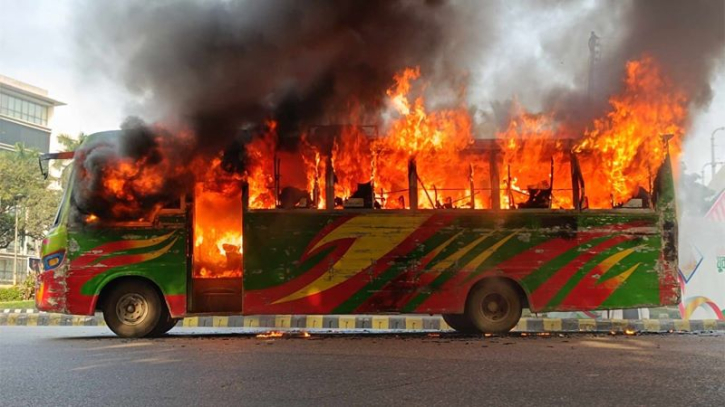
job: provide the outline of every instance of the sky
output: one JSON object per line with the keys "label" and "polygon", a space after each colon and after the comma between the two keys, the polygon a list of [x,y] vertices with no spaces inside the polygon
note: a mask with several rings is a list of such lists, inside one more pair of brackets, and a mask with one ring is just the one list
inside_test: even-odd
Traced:
{"label": "sky", "polygon": [[[134,99],[123,88],[98,75],[87,75],[83,72],[81,63],[77,59],[78,53],[74,27],[74,13],[78,7],[83,7],[83,2],[74,1],[34,0],[0,0],[0,74],[49,90],[49,96],[67,104],[55,109],[52,125],[54,135],[61,133],[75,135],[81,132],[90,133],[117,128],[126,115],[127,106]],[[52,144],[51,149],[58,146]]]}
{"label": "sky", "polygon": [[[0,74],[46,89],[50,96],[68,105],[56,108],[52,126],[54,136],[60,133],[73,134],[88,133],[117,128],[129,113],[144,115],[139,109],[141,100],[108,76],[87,72],[89,64],[79,59],[84,53],[79,48],[77,24],[80,20],[75,17],[91,4],[81,0],[0,0]],[[516,69],[512,69],[508,77],[501,77],[501,65],[511,58],[517,59],[520,64],[540,64],[533,72],[547,71],[553,73],[540,80],[547,80],[564,86],[583,81],[581,77],[567,76],[566,70],[556,71],[556,65],[587,63],[586,41],[590,30],[603,31],[604,51],[606,52],[607,26],[587,14],[594,0],[587,0],[557,9],[545,18],[522,12],[521,7],[509,6],[496,10],[507,23],[505,35],[499,32],[491,34],[496,38],[487,53],[489,57],[482,61],[470,72],[471,82],[469,93],[484,109],[490,99],[516,96]],[[713,130],[725,125],[725,63],[712,80],[714,98],[707,109],[694,112],[681,159],[688,171],[698,173],[710,159],[710,137]],[[566,29],[582,35],[581,49],[565,49],[552,47],[550,31]],[[725,131],[717,132],[716,155],[718,160],[725,161]],[[570,26],[562,27],[561,21],[571,21]],[[51,143],[51,151],[58,148],[57,143]],[[534,110],[540,106],[525,106]],[[707,169],[705,179],[711,178]],[[521,103],[528,104],[525,96]]]}

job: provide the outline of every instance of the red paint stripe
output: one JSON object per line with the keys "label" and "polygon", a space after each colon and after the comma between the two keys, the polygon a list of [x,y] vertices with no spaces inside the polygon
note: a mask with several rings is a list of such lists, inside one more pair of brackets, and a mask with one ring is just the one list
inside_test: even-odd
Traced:
{"label": "red paint stripe", "polygon": [[299,261],[301,263],[321,252],[327,250],[331,247],[335,247],[325,258],[321,260],[308,271],[292,280],[287,283],[261,290],[252,290],[244,292],[244,301],[245,311],[252,312],[264,312],[265,307],[270,307],[272,302],[296,292],[314,281],[323,274],[331,265],[336,263],[348,250],[355,241],[355,238],[341,238],[319,247],[312,252],[309,251],[320,241],[336,229],[351,219],[359,215],[349,215],[340,217],[319,231],[305,249],[302,256]]}
{"label": "red paint stripe", "polygon": [[80,294],[80,289],[74,290],[69,287],[67,305],[67,313],[75,315],[94,315],[95,309],[98,299],[98,295],[86,295]]}
{"label": "red paint stripe", "polygon": [[681,286],[678,280],[679,272],[676,265],[666,261],[664,257],[664,253],[660,250],[659,262],[663,269],[659,276],[659,296],[660,304],[664,305],[669,304],[673,304],[678,296],[681,296]]}
{"label": "red paint stripe", "polygon": [[549,261],[571,249],[603,235],[602,233],[586,232],[577,233],[577,238],[570,239],[556,238],[547,241],[521,252],[491,268],[483,273],[476,275],[476,278],[470,278],[472,273],[459,271],[439,289],[435,292],[418,307],[415,311],[437,313],[442,312],[459,313],[463,312],[467,295],[471,287],[482,278],[494,274],[508,277],[518,281],[527,276]]}
{"label": "red paint stripe", "polygon": [[64,312],[66,305],[66,294],[67,288],[65,285],[65,280],[62,276],[56,277],[55,271],[39,273],[38,275],[37,280],[43,284],[42,296],[36,297],[36,306],[40,311],[51,312]]}
{"label": "red paint stripe", "polygon": [[[452,215],[434,215],[429,218],[417,229],[397,246],[377,260],[373,265],[360,271],[349,279],[326,291],[292,301],[276,304],[271,303],[307,285],[294,282],[294,289],[289,288],[293,285],[288,283],[281,286],[263,290],[258,290],[245,293],[244,304],[246,313],[272,314],[276,313],[323,314],[331,312],[376,277],[394,264],[395,259],[419,247],[419,241],[426,239],[434,232],[423,226],[436,220],[443,221]],[[324,261],[324,272],[329,266],[330,262]],[[284,290],[282,295],[275,295],[275,293]],[[308,283],[315,280],[309,278]]]}
{"label": "red paint stripe", "polygon": [[[311,283],[326,272],[332,264],[334,264],[347,252],[351,245],[355,242],[355,238],[337,239],[318,248],[315,253],[334,247],[333,251],[320,261],[308,271],[288,282],[280,285],[260,290],[245,290],[244,295],[244,302],[245,312],[254,313],[265,313],[267,308],[282,309],[289,307],[287,304],[294,304],[305,298],[281,304],[272,305],[271,303],[279,299],[298,291]],[[294,312],[301,313],[304,312],[295,310]]]}
{"label": "red paint stripe", "polygon": [[116,251],[125,250],[133,248],[134,241],[128,240],[122,240],[109,243],[99,246],[84,252],[83,254],[71,262],[71,267],[77,268],[78,267],[84,267],[96,260],[104,256],[111,254]]}
{"label": "red paint stripe", "polygon": [[416,308],[416,312],[427,313],[461,313],[464,311],[467,294],[471,287],[475,284],[475,280],[466,281],[468,275],[463,273],[457,273],[444,285],[449,287],[444,290],[440,289],[433,293]]}
{"label": "red paint stripe", "polygon": [[[621,283],[610,288],[605,284],[600,284],[607,280],[602,280],[593,276],[607,272],[602,270],[601,267],[598,265],[591,269],[573,289],[569,292],[560,305],[561,309],[576,309],[585,310],[598,308],[609,296],[621,286]],[[631,241],[631,239],[627,239],[624,241]]]}
{"label": "red paint stripe", "polygon": [[534,291],[530,296],[530,305],[533,311],[537,311],[543,308],[564,286],[584,265],[601,252],[628,239],[621,235],[605,241],[590,249],[585,253],[579,256],[556,272],[552,277]]}
{"label": "red paint stripe", "polygon": [[176,294],[174,295],[165,295],[166,302],[171,316],[175,318],[182,317],[186,314],[186,310],[187,294]]}
{"label": "red paint stripe", "polygon": [[[127,250],[145,246],[142,244],[153,238],[148,239],[132,240],[123,240],[111,242],[104,244],[88,250],[83,253],[71,262],[71,267],[84,267],[90,264],[99,258],[113,254],[113,252]],[[148,247],[154,246],[173,238],[173,234],[169,234],[168,238]]]}
{"label": "red paint stripe", "polygon": [[[405,270],[398,276],[383,286],[378,293],[376,293],[369,298],[354,311],[359,313],[370,312],[377,312],[398,310],[409,301],[418,293],[420,288],[428,285],[435,277],[423,272],[428,264],[436,257],[429,253],[410,269]],[[419,241],[416,243],[419,245],[430,238],[442,228],[450,225],[454,218],[451,216],[432,216],[416,231],[417,235],[412,237]]]}
{"label": "red paint stripe", "polygon": [[114,268],[144,262],[161,256],[168,252],[168,250],[161,253],[154,252],[152,253],[146,253],[123,255],[108,258],[99,263],[84,268],[82,273],[77,270],[74,274],[74,276],[84,276],[84,283],[92,278],[96,275],[111,269]]}
{"label": "red paint stripe", "polygon": [[[643,221],[633,221],[635,222],[617,224],[594,230],[578,231],[575,237],[570,239],[558,238],[554,238],[526,250],[500,263],[484,273],[477,275],[478,279],[496,272],[497,275],[502,274],[517,281],[526,277],[553,259],[576,247],[583,245],[596,238],[612,234],[613,232],[622,231],[635,227],[652,226],[651,223]],[[443,287],[443,291],[455,287],[456,283],[450,282]]]}

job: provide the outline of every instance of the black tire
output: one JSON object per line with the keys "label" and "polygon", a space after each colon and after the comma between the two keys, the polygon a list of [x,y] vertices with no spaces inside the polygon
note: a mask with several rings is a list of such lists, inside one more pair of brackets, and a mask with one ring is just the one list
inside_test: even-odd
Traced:
{"label": "black tire", "polygon": [[503,279],[487,279],[473,287],[466,302],[466,314],[471,323],[479,332],[488,333],[506,333],[516,326],[520,319],[523,307],[522,299],[514,283]]}
{"label": "black tire", "polygon": [[105,322],[116,335],[126,338],[136,338],[150,336],[160,323],[165,322],[164,314],[168,312],[157,291],[148,283],[136,280],[127,280],[119,283],[111,290],[103,301],[102,309]]}
{"label": "black tire", "polygon": [[444,321],[452,328],[458,332],[467,334],[474,333],[480,333],[476,327],[470,321],[465,314],[443,314],[442,316]]}
{"label": "black tire", "polygon": [[180,319],[176,318],[172,318],[168,311],[165,309],[163,314],[158,323],[156,327],[148,336],[152,337],[156,337],[164,335],[174,327]]}

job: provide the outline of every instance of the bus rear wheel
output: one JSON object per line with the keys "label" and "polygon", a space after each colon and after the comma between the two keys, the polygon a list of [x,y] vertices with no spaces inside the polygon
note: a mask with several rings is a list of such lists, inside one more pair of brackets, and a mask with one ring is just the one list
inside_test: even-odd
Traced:
{"label": "bus rear wheel", "polygon": [[513,282],[502,279],[489,279],[481,282],[474,287],[468,297],[466,305],[466,315],[471,323],[479,332],[488,333],[507,333],[516,326],[521,317],[523,306],[522,299]]}
{"label": "bus rear wheel", "polygon": [[477,329],[471,322],[465,314],[443,314],[442,316],[444,321],[452,328],[458,332],[463,333],[480,333]]}
{"label": "bus rear wheel", "polygon": [[110,292],[104,300],[102,309],[105,322],[116,335],[126,338],[139,338],[153,335],[158,326],[165,322],[167,311],[158,293],[150,284],[136,280],[128,280],[119,282]]}

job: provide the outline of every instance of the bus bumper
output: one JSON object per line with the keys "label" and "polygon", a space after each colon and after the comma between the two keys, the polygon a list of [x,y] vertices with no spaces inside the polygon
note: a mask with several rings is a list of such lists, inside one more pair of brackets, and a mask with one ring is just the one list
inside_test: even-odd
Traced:
{"label": "bus bumper", "polygon": [[58,270],[44,271],[38,274],[35,287],[35,299],[37,310],[48,312],[66,313],[66,290],[65,278],[58,273],[59,268]]}

